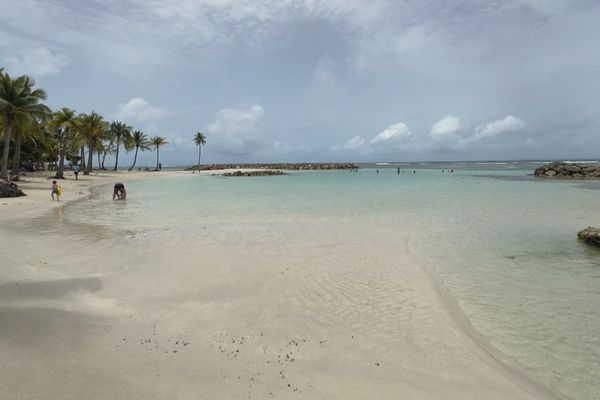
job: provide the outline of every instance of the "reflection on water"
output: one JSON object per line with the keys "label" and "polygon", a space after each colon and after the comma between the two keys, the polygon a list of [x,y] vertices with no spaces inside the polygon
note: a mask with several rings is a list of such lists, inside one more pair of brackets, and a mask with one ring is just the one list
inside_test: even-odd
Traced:
{"label": "reflection on water", "polygon": [[95,240],[108,237],[121,237],[124,245],[146,242],[198,247],[210,243],[234,243],[264,250],[287,249],[286,244],[292,242],[315,248],[338,241],[356,241],[358,246],[368,246],[371,239],[394,245],[396,239],[405,238],[424,266],[433,269],[453,294],[475,325],[499,348],[577,399],[595,399],[600,392],[600,252],[577,241],[576,232],[583,227],[600,223],[598,182],[539,181],[527,175],[532,169],[520,170],[508,164],[492,169],[467,171],[454,164],[455,173],[441,173],[441,165],[429,166],[414,173],[396,173],[398,164],[382,166],[378,175],[373,168],[358,171],[296,172],[288,176],[228,179],[205,176],[188,176],[166,180],[150,180],[129,183],[127,202],[112,202],[110,188],[99,188],[93,197],[50,215],[51,221],[32,221],[32,226],[55,232],[77,232]]}

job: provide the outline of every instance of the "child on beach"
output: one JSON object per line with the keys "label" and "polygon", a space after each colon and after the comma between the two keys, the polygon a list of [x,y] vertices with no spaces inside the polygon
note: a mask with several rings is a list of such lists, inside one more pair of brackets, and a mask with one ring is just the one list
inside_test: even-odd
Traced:
{"label": "child on beach", "polygon": [[55,194],[56,196],[56,201],[60,201],[60,197],[62,193],[62,187],[58,184],[56,180],[52,181],[51,195],[53,202],[55,199]]}

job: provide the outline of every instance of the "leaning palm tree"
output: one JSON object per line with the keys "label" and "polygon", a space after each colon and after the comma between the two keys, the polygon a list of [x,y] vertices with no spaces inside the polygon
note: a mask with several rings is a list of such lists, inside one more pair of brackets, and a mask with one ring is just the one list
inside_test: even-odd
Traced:
{"label": "leaning palm tree", "polygon": [[47,96],[45,91],[41,89],[32,89],[36,82],[31,78],[24,75],[14,79],[4,72],[0,72],[0,115],[3,120],[4,130],[4,144],[0,170],[0,177],[8,178],[8,163],[10,142],[12,138],[14,126],[18,118],[25,120],[30,121],[50,113],[50,109],[41,103]]}
{"label": "leaning palm tree", "polygon": [[200,172],[200,168],[201,152],[202,146],[206,144],[206,136],[205,134],[201,132],[197,132],[194,138],[194,143],[198,146],[199,150],[198,165],[198,172]]}
{"label": "leaning palm tree", "polygon": [[110,130],[111,136],[115,144],[115,162],[114,171],[116,171],[118,167],[119,151],[120,144],[122,143],[127,144],[131,135],[132,127],[125,124],[119,121],[113,121],[110,125]]}
{"label": "leaning palm tree", "polygon": [[103,138],[109,126],[102,116],[93,111],[89,114],[83,114],[79,116],[79,124],[81,132],[87,140],[88,148],[88,158],[86,170],[84,172],[85,175],[89,175],[92,170],[93,152],[97,151],[97,147],[99,143]]}
{"label": "leaning palm tree", "polygon": [[150,139],[150,143],[153,145],[157,152],[157,157],[156,170],[159,170],[159,149],[161,145],[165,145],[168,144],[168,143],[165,138],[159,136],[155,136]]}
{"label": "leaning palm tree", "polygon": [[132,133],[130,140],[129,147],[135,147],[135,151],[134,160],[132,166],[127,170],[132,171],[135,166],[137,160],[138,150],[141,149],[142,151],[151,149],[150,143],[148,140],[146,135],[141,131],[137,130]]}
{"label": "leaning palm tree", "polygon": [[73,137],[77,128],[77,119],[76,112],[68,108],[64,107],[52,114],[52,119],[49,121],[48,126],[51,131],[57,134],[61,146],[59,158],[59,163],[55,178],[59,179],[63,179],[64,175],[64,164],[68,143]]}

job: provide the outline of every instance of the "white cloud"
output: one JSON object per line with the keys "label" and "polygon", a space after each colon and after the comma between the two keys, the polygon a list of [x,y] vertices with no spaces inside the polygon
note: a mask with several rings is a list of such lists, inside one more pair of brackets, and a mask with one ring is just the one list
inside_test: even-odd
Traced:
{"label": "white cloud", "polygon": [[66,55],[52,52],[48,49],[43,47],[28,49],[21,50],[19,56],[5,56],[3,60],[8,72],[15,75],[24,74],[30,75],[35,78],[48,75],[58,74],[62,68],[70,64],[70,60]]}
{"label": "white cloud", "polygon": [[501,133],[509,131],[513,131],[521,129],[526,125],[523,120],[508,114],[505,118],[496,120],[481,126],[478,126],[475,130],[475,134],[471,137],[479,140],[488,137],[494,136]]}
{"label": "white cloud", "polygon": [[259,149],[263,125],[264,109],[261,105],[254,105],[247,109],[222,109],[215,114],[215,121],[206,127],[206,131],[211,134],[211,143],[214,143],[216,150],[224,154],[243,155],[253,153]]}
{"label": "white cloud", "polygon": [[462,128],[459,118],[452,116],[447,116],[433,125],[429,134],[435,138],[443,137],[449,135],[453,135],[457,131]]}
{"label": "white cloud", "polygon": [[391,125],[372,139],[369,144],[373,145],[387,143],[394,141],[394,142],[399,140],[403,138],[408,138],[411,134],[406,124],[399,122]]}
{"label": "white cloud", "polygon": [[357,150],[363,148],[364,148],[365,143],[365,139],[358,135],[346,141],[342,147],[347,150]]}
{"label": "white cloud", "polygon": [[165,117],[168,113],[165,109],[149,104],[144,98],[132,98],[125,104],[121,105],[115,115],[116,119],[122,120],[125,122],[145,122],[159,119]]}

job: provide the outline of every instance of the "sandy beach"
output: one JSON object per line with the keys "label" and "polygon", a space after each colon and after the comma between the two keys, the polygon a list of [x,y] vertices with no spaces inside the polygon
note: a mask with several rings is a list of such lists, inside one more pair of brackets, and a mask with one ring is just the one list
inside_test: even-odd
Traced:
{"label": "sandy beach", "polygon": [[[563,397],[533,379],[487,343],[428,271],[419,268],[410,239],[397,241],[395,247],[385,240],[356,235],[356,243],[339,241],[345,227],[328,227],[327,235],[300,223],[298,229],[321,237],[321,247],[300,238],[269,248],[254,248],[252,241],[227,243],[217,242],[197,248],[175,242],[135,241],[125,236],[94,239],[67,225],[53,228],[51,224],[69,211],[70,202],[85,201],[92,188],[120,181],[189,175],[183,172],[111,172],[63,181],[64,195],[59,203],[50,201],[50,182],[42,176],[25,176],[21,185],[28,196],[0,201],[0,240],[2,244],[0,278],[0,396],[4,399],[264,399],[268,398],[289,399],[554,399]],[[111,189],[107,187],[106,201],[110,201]],[[359,239],[369,246],[355,246]]]}

